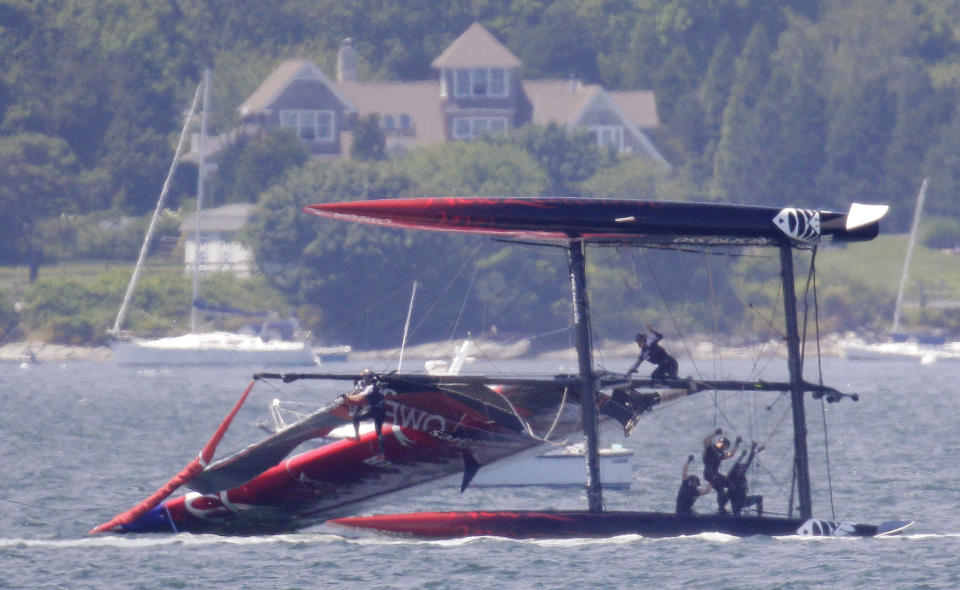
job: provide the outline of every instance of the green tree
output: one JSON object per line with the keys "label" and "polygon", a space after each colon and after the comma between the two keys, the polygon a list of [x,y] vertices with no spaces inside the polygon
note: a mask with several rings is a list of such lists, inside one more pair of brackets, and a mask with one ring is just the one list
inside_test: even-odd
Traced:
{"label": "green tree", "polygon": [[252,136],[242,135],[221,154],[216,174],[212,179],[211,206],[240,202],[255,203],[260,193],[272,186],[281,179],[287,170],[303,165],[310,159],[310,155],[295,133],[288,129],[278,129]]}
{"label": "green tree", "polygon": [[385,160],[385,134],[380,124],[380,120],[378,115],[374,114],[361,118],[353,125],[353,143],[350,150],[350,154],[353,159],[364,161],[371,160]]}
{"label": "green tree", "polygon": [[551,122],[546,127],[527,125],[506,135],[489,137],[485,141],[497,145],[512,145],[526,152],[525,162],[531,156],[547,179],[541,193],[524,192],[523,195],[532,196],[544,195],[557,196],[573,196],[580,193],[580,184],[594,174],[604,165],[609,165],[612,159],[597,146],[595,137],[589,132],[582,130],[568,131]]}
{"label": "green tree", "polygon": [[407,177],[418,179],[417,186],[418,194],[426,196],[539,196],[546,193],[548,178],[530,155],[514,145],[500,145],[483,141],[473,142],[461,142],[418,150],[410,154],[398,164]]}
{"label": "green tree", "polygon": [[668,176],[668,170],[662,164],[639,157],[625,157],[614,167],[604,168],[583,183],[583,193],[588,196],[611,198],[633,198],[645,200],[654,200],[662,198],[659,191],[660,184],[665,182]]}
{"label": "green tree", "polygon": [[818,192],[826,205],[834,207],[843,207],[867,195],[883,193],[883,180],[876,172],[883,169],[885,149],[890,137],[893,120],[893,100],[889,93],[886,79],[879,78],[861,86],[853,93],[846,95],[831,110],[826,137],[826,161],[817,178]]}
{"label": "green tree", "polygon": [[762,174],[762,152],[755,148],[759,145],[751,134],[758,128],[756,124],[755,103],[769,76],[772,47],[764,27],[759,23],[754,28],[735,66],[735,76],[728,101],[724,109],[719,143],[714,158],[713,192],[719,198],[742,202],[753,202],[753,179]]}
{"label": "green tree", "polygon": [[578,12],[578,2],[571,0],[558,0],[550,4],[539,17],[537,22],[528,27],[522,37],[519,53],[524,63],[525,76],[530,78],[559,77],[573,77],[590,82],[597,82],[599,78],[596,41],[587,23],[583,20]]}
{"label": "green tree", "polygon": [[927,154],[938,141],[939,130],[948,124],[957,97],[954,91],[934,88],[927,71],[920,68],[907,68],[895,82],[893,90],[896,94],[896,120],[884,155],[885,183],[885,193],[880,197],[895,209],[891,216],[892,228],[907,232],[915,203],[915,197],[924,173],[924,161]]}
{"label": "green tree", "polygon": [[67,212],[71,207],[73,175],[75,168],[75,158],[64,140],[33,133],[26,133],[8,137],[0,137],[0,206],[5,212],[0,221],[0,256],[11,262],[26,263],[29,267],[30,282],[36,280],[42,260],[43,243],[37,227],[43,219]]}

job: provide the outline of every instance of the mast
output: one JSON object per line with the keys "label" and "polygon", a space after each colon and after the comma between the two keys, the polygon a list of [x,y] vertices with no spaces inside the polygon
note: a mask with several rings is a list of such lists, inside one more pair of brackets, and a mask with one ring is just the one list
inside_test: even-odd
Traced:
{"label": "mast", "polygon": [[201,90],[202,83],[197,88],[188,113],[185,119],[172,162],[162,187],[161,192],[141,248],[133,273],[129,282],[120,308],[112,329],[107,332],[119,337],[137,282],[142,270],[149,247],[172,180],[175,173]]}
{"label": "mast", "polygon": [[812,517],[812,506],[808,457],[806,439],[807,433],[803,395],[804,391],[799,336],[792,250],[792,246],[789,241],[784,241],[779,244],[781,268],[781,275],[784,297],[784,310],[790,387],[794,432],[795,470],[799,502],[800,517],[805,520]]}
{"label": "mast", "polygon": [[892,332],[894,334],[898,333],[900,329],[900,318],[904,295],[904,292],[909,270],[910,263],[916,239],[920,219],[927,190],[929,178],[924,178],[918,196],[915,211],[906,252],[903,270],[900,281],[893,319]]}
{"label": "mast", "polygon": [[201,213],[203,202],[206,168],[206,155],[207,121],[210,79],[210,69],[204,69],[203,89],[203,96],[200,139],[199,143],[200,157],[198,169],[198,188],[196,210],[195,245],[195,256],[193,274],[191,310],[191,333],[197,333],[197,301],[199,293],[199,279],[201,256]]}
{"label": "mast", "polygon": [[568,244],[568,259],[571,281],[575,339],[581,387],[581,401],[583,429],[586,440],[586,489],[589,512],[603,512],[603,506],[599,467],[598,440],[598,422],[596,402],[595,381],[593,372],[589,309],[586,288],[585,253],[586,245],[584,241],[572,238]]}

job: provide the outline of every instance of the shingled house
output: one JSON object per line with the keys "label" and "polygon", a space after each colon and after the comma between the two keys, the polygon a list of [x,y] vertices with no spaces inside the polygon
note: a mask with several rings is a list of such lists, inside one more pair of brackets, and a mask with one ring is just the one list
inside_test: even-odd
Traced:
{"label": "shingled house", "polygon": [[408,149],[470,139],[484,133],[503,131],[531,123],[541,125],[555,123],[567,129],[588,129],[601,145],[612,145],[620,152],[640,154],[665,162],[644,131],[659,126],[653,91],[606,91],[600,85],[583,84],[575,80],[522,80],[518,74],[523,63],[480,24],[475,22],[431,63],[438,73],[438,79],[412,82],[366,82],[357,80],[356,54],[349,38],[342,43],[338,56],[336,81],[331,80],[312,62],[298,59],[283,62],[238,109],[247,130],[280,126],[294,129],[315,156],[341,156],[349,153],[352,126],[358,117],[376,114],[385,133],[387,153],[401,153]]}

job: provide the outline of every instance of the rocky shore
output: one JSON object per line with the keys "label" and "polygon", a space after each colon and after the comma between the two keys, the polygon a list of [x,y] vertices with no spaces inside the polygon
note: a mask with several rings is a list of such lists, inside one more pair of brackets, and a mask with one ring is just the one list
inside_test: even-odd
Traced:
{"label": "rocky shore", "polygon": [[106,361],[111,360],[112,356],[111,350],[106,346],[96,347],[70,346],[48,343],[40,341],[23,341],[0,346],[0,361],[33,362],[88,361]]}
{"label": "rocky shore", "polygon": [[[111,349],[105,346],[93,347],[60,345],[37,341],[23,341],[0,346],[0,361],[32,362],[93,361],[109,361],[113,358]],[[720,357],[727,358],[751,358],[759,356],[785,356],[786,352],[782,343],[774,341],[746,346],[717,346],[705,339],[693,339],[688,343],[671,342],[666,345],[669,351],[680,360],[687,358],[704,359]],[[522,340],[510,343],[491,341],[477,341],[468,355],[493,360],[532,358],[571,360],[577,358],[573,348],[535,353],[531,352],[529,340]],[[461,342],[439,342],[408,347],[404,352],[404,358],[415,359],[448,359],[454,356]],[[605,341],[598,344],[594,354],[603,358],[629,358],[637,356],[636,344],[610,341]],[[349,352],[348,359],[352,361],[372,360],[399,357],[399,348]],[[821,353],[825,356],[843,356],[842,339],[839,335],[827,335],[821,342]]]}

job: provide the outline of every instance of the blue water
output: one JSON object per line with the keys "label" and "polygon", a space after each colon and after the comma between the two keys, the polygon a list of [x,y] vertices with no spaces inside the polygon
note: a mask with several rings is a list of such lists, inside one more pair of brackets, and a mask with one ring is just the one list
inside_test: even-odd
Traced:
{"label": "blue water", "polygon": [[[922,365],[910,362],[860,362],[827,359],[824,364],[825,382],[861,396],[861,400],[825,406],[811,400],[807,405],[815,516],[872,523],[899,518],[917,521],[905,536],[878,539],[736,538],[713,534],[671,539],[646,539],[634,535],[602,540],[520,541],[487,538],[432,542],[359,534],[323,526],[285,535],[232,538],[204,535],[86,536],[89,529],[144,498],[193,458],[250,379],[250,368],[145,371],[102,363],[50,363],[23,369],[12,363],[0,364],[0,466],[0,588],[389,588],[560,588],[661,586],[665,588],[956,588],[960,586],[960,441],[957,381],[960,363]],[[766,444],[752,485],[771,511],[785,511],[789,490],[789,421],[786,401],[770,394],[729,396],[700,395],[665,407],[644,420],[635,434],[626,440],[615,429],[605,430],[605,442],[620,442],[634,449],[636,482],[630,490],[604,492],[607,508],[671,510],[683,461],[716,425]],[[389,500],[380,511],[438,510],[464,508],[584,508],[581,489],[470,489],[461,496],[454,487],[436,486]],[[259,384],[221,447],[221,456],[263,434],[255,426],[273,397],[318,403],[335,395],[335,388],[303,382],[283,391]],[[743,376],[755,366],[744,360],[710,368],[719,376]],[[827,417],[832,506],[824,466],[824,413]],[[696,508],[705,512],[714,508],[712,494],[701,499]],[[533,364],[518,363],[508,370],[533,369]],[[682,375],[694,368],[681,364]]]}

